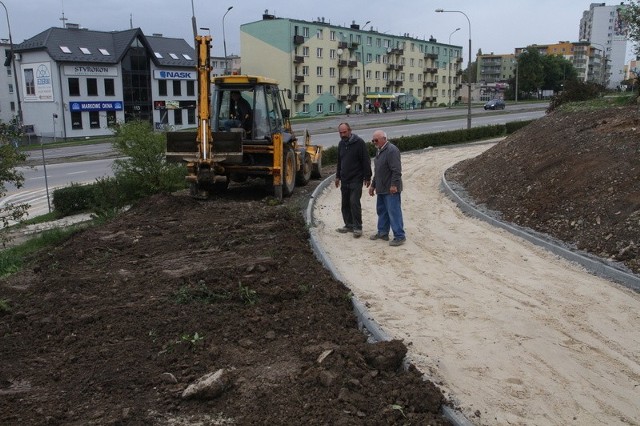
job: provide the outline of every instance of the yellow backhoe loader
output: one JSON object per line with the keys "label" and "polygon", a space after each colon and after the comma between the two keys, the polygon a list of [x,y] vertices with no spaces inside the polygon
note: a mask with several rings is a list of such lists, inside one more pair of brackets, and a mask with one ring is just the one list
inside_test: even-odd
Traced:
{"label": "yellow backhoe loader", "polygon": [[197,35],[196,40],[198,83],[198,98],[197,102],[198,122],[197,131],[167,132],[167,160],[186,162],[188,172],[186,178],[190,185],[192,196],[205,197],[214,191],[225,190],[231,181],[241,182],[251,177],[262,177],[278,199],[291,194],[296,185],[306,185],[311,178],[321,179],[322,147],[312,145],[307,131],[300,142],[291,128],[290,111],[285,106],[285,93],[290,95],[290,91],[282,91],[275,80],[261,76],[239,75],[227,75],[211,79],[210,53],[211,37]]}

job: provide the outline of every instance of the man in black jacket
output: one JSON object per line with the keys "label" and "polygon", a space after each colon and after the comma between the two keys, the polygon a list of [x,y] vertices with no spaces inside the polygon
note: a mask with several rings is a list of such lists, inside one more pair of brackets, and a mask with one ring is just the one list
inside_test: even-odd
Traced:
{"label": "man in black jacket", "polygon": [[361,199],[363,186],[369,187],[372,175],[371,162],[364,140],[352,132],[348,123],[341,123],[338,128],[341,140],[338,145],[337,167],[336,171],[335,186],[341,188],[341,210],[345,226],[336,230],[341,233],[353,232],[355,238],[362,236],[362,222]]}

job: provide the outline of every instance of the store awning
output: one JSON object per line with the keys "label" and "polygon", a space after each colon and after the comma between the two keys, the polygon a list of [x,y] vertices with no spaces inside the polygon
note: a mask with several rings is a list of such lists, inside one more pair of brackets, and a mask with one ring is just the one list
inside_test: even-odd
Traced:
{"label": "store awning", "polygon": [[393,99],[395,98],[394,94],[385,92],[378,92],[374,93],[368,93],[366,96],[367,99]]}

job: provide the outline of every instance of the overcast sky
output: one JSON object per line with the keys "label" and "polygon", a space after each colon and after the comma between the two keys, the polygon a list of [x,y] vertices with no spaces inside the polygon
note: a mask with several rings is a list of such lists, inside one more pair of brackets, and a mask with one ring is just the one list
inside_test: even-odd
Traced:
{"label": "overcast sky", "polygon": [[[578,41],[580,19],[593,1],[583,0],[359,0],[342,1],[330,0],[319,1],[297,0],[125,0],[2,0],[8,11],[13,41],[18,43],[52,27],[61,27],[63,12],[67,21],[92,30],[110,31],[140,27],[146,35],[160,33],[167,37],[183,38],[193,46],[193,36],[191,20],[193,4],[198,27],[208,27],[213,38],[213,56],[224,56],[222,22],[228,7],[233,6],[224,20],[227,54],[240,54],[239,29],[241,24],[261,20],[265,10],[278,17],[312,21],[321,18],[333,25],[348,26],[354,21],[362,26],[368,20],[376,31],[394,35],[408,34],[419,39],[428,39],[432,36],[442,42],[462,46],[465,63],[468,57],[469,23],[462,13],[436,13],[435,9],[463,11],[470,20],[473,58],[480,48],[483,53],[512,54],[515,48],[535,44],[547,44],[561,41]],[[5,17],[0,20],[0,38],[9,38]],[[619,4],[619,2],[606,2],[607,5]]]}

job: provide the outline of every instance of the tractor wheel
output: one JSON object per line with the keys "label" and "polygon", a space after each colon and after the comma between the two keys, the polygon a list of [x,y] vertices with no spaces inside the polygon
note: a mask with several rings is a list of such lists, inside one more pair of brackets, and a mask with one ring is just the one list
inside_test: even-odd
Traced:
{"label": "tractor wheel", "polygon": [[295,187],[296,180],[295,178],[296,172],[295,154],[293,149],[289,148],[285,148],[284,158],[283,159],[282,182],[282,192],[285,197],[291,195]]}
{"label": "tractor wheel", "polygon": [[311,177],[312,170],[313,164],[310,155],[303,151],[303,158],[301,168],[296,173],[296,185],[303,186],[307,185]]}

